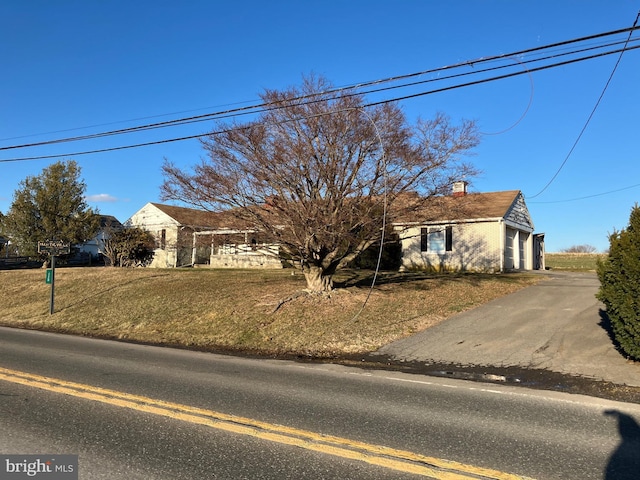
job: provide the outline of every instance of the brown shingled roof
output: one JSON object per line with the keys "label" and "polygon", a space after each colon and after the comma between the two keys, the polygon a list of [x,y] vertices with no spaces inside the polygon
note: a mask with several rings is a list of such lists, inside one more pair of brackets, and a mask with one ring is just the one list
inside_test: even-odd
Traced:
{"label": "brown shingled roof", "polygon": [[[396,199],[391,209],[399,213],[393,221],[397,224],[441,222],[452,222],[466,220],[474,220],[488,218],[504,218],[520,194],[520,190],[509,190],[496,192],[467,194],[463,196],[438,196],[427,198],[420,197],[414,193],[408,193]],[[157,208],[174,219],[182,225],[200,229],[249,229],[254,228],[249,222],[243,221],[228,211],[212,212],[183,207],[152,203]]]}
{"label": "brown shingled roof", "polygon": [[502,218],[506,216],[509,210],[520,194],[519,190],[482,193],[473,193],[458,197],[452,196],[440,196],[423,199],[417,199],[413,209],[399,216],[394,223],[408,223],[454,221],[479,219],[484,218]]}
{"label": "brown shingled roof", "polygon": [[197,228],[224,229],[224,228],[235,229],[246,229],[251,227],[228,212],[213,212],[183,207],[154,203],[150,203],[182,225]]}

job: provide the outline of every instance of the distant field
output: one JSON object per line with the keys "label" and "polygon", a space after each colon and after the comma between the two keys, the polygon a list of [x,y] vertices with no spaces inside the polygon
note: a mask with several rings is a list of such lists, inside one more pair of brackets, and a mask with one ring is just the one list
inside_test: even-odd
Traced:
{"label": "distant field", "polygon": [[550,269],[578,271],[596,271],[597,259],[605,259],[606,254],[573,253],[545,253],[545,259],[546,267]]}

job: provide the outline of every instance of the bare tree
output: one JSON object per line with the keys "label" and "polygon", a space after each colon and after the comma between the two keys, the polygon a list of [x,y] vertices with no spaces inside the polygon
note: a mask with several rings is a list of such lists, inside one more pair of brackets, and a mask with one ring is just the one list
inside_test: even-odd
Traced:
{"label": "bare tree", "polygon": [[594,253],[598,250],[597,249],[596,247],[589,244],[584,244],[580,245],[574,245],[570,247],[563,249],[562,252],[567,253]]}
{"label": "bare tree", "polygon": [[109,228],[105,237],[104,244],[104,255],[108,260],[109,266],[120,267],[145,266],[153,261],[155,240],[151,233],[138,227],[132,227],[128,228]]}
{"label": "bare tree", "polygon": [[396,102],[367,107],[363,95],[334,89],[325,78],[305,77],[300,88],[293,87],[283,91],[267,90],[261,97],[267,106],[257,120],[242,124],[222,124],[201,143],[209,156],[190,171],[184,171],[168,161],[162,166],[165,179],[161,189],[163,200],[176,200],[208,210],[228,210],[245,223],[249,223],[267,233],[301,264],[310,292],[325,292],[332,289],[332,275],[373,244],[380,241],[383,224],[402,214],[415,203],[403,201],[411,191],[428,197],[448,192],[453,182],[476,175],[474,168],[461,160],[461,156],[477,145],[479,137],[475,123],[467,120],[456,126],[443,114],[411,126]]}

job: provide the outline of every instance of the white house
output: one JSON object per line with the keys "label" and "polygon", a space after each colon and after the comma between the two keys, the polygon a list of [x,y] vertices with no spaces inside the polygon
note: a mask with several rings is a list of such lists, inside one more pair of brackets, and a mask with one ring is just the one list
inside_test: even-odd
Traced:
{"label": "white house", "polygon": [[497,272],[520,270],[544,269],[544,234],[535,235],[533,223],[521,191],[515,190],[486,193],[468,193],[466,183],[456,182],[452,195],[435,197],[416,202],[416,207],[411,214],[397,220],[393,226],[400,239],[402,252],[402,270],[421,269],[437,271],[464,271]]}
{"label": "white house", "polygon": [[[394,220],[393,227],[401,246],[401,270],[504,272],[514,270],[544,269],[544,234],[534,234],[534,226],[523,196],[519,190],[513,190],[487,193],[468,193],[466,183],[457,182],[451,195],[422,198],[417,195],[407,195],[402,201],[410,202],[410,212]],[[138,226],[152,233],[156,239],[156,247],[152,267],[173,267],[203,265],[219,268],[282,268],[279,246],[272,243],[257,227],[242,222],[228,212],[210,212],[155,203],[148,203],[125,222],[125,226]]]}
{"label": "white house", "polygon": [[91,239],[77,246],[79,252],[88,254],[94,259],[104,252],[104,243],[111,231],[121,230],[124,227],[116,217],[108,215],[102,215],[100,218],[100,227],[96,235]]}
{"label": "white house", "polygon": [[227,212],[211,212],[176,206],[153,203],[147,203],[129,219],[125,222],[125,226],[136,226],[146,230],[153,234],[156,240],[156,247],[151,267],[171,268],[184,266],[207,265],[217,268],[282,268],[278,246],[264,242],[261,234],[255,228],[241,222]]}

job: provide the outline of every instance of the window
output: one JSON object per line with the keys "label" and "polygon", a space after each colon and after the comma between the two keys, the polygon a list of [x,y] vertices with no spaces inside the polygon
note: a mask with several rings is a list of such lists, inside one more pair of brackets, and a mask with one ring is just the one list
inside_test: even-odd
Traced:
{"label": "window", "polygon": [[453,239],[453,231],[452,226],[443,227],[421,228],[421,252],[431,252],[438,253],[452,251]]}
{"label": "window", "polygon": [[166,229],[162,229],[161,232],[160,244],[160,248],[164,250],[166,247]]}

